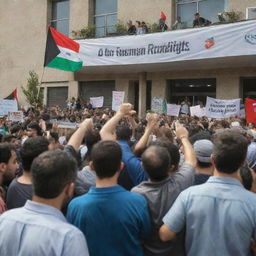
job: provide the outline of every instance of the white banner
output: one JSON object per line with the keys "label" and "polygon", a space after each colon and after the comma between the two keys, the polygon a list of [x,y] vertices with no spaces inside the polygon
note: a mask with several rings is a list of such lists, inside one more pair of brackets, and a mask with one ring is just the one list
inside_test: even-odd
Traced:
{"label": "white banner", "polygon": [[8,115],[10,111],[11,112],[17,112],[18,110],[18,105],[16,100],[10,100],[0,99],[0,116]]}
{"label": "white banner", "polygon": [[174,116],[178,117],[179,115],[180,110],[181,106],[182,105],[171,104],[167,104],[167,115],[172,116]]}
{"label": "white banner", "polygon": [[187,29],[174,31],[141,35],[114,37],[110,37],[94,39],[76,40],[80,45],[80,57],[83,61],[84,66],[128,65],[131,64],[154,63],[162,63],[189,60],[216,58],[232,56],[256,55],[256,20],[249,21],[191,29]]}
{"label": "white banner", "polygon": [[9,112],[8,119],[13,122],[22,122],[24,121],[23,117],[24,119],[23,113],[22,111],[19,111],[15,112]]}
{"label": "white banner", "polygon": [[79,127],[80,124],[76,123],[69,122],[65,121],[60,121],[58,124],[57,128],[61,128],[72,129],[77,129],[75,128]]}
{"label": "white banner", "polygon": [[104,99],[104,97],[102,96],[98,97],[90,97],[90,101],[92,105],[93,108],[99,108],[103,107]]}
{"label": "white banner", "polygon": [[239,117],[240,111],[240,99],[226,100],[215,99],[210,97],[207,97],[206,110],[205,116],[212,118],[229,118],[227,117],[238,115]]}
{"label": "white banner", "polygon": [[125,93],[124,91],[113,91],[112,94],[112,110],[117,111],[120,105],[124,103],[124,99]]}
{"label": "white banner", "polygon": [[195,106],[191,107],[190,108],[190,112],[191,116],[194,116],[201,117],[205,116],[205,108],[201,108],[200,105]]}
{"label": "white banner", "polygon": [[162,113],[163,109],[163,104],[164,100],[163,98],[153,97],[152,99],[151,106],[151,110],[157,113]]}

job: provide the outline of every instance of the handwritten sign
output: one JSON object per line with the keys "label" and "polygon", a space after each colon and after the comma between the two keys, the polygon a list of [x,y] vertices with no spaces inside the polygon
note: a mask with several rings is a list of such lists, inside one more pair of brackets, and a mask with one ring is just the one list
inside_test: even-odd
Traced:
{"label": "handwritten sign", "polygon": [[93,108],[99,108],[103,107],[104,99],[104,97],[102,96],[98,97],[90,97],[90,101],[92,105]]}
{"label": "handwritten sign", "polygon": [[167,104],[167,115],[170,116],[174,116],[178,117],[179,115],[180,110],[181,106],[180,105],[172,104]]}
{"label": "handwritten sign", "polygon": [[151,110],[157,113],[162,113],[163,111],[163,106],[164,100],[163,98],[155,97],[152,99],[151,106]]}
{"label": "handwritten sign", "polygon": [[10,100],[0,99],[0,116],[8,115],[10,111],[11,112],[17,112],[18,110],[18,105],[16,100]]}
{"label": "handwritten sign", "polygon": [[22,111],[18,111],[16,112],[9,112],[8,117],[9,120],[13,122],[22,122],[24,121],[23,117],[24,119],[23,113]]}
{"label": "handwritten sign", "polygon": [[191,107],[190,108],[190,112],[191,116],[194,116],[201,117],[205,116],[205,108],[201,108],[200,105],[195,106]]}
{"label": "handwritten sign", "polygon": [[112,94],[112,110],[117,111],[120,105],[124,103],[124,99],[125,93],[124,91],[113,91]]}

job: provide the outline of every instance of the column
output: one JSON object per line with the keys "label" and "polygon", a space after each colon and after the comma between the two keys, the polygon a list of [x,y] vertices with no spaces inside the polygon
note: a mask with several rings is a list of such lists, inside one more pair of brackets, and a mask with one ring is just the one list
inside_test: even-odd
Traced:
{"label": "column", "polygon": [[69,81],[68,86],[68,98],[69,100],[73,97],[77,98],[79,94],[78,91],[79,93],[79,82],[77,81]]}
{"label": "column", "polygon": [[216,98],[221,99],[235,99],[240,97],[240,77],[237,75],[228,74],[224,74],[222,75],[217,77],[216,82]]}
{"label": "column", "polygon": [[155,97],[166,98],[166,80],[160,77],[160,74],[159,77],[154,77],[152,80],[152,93],[151,91],[152,98]]}
{"label": "column", "polygon": [[139,76],[139,113],[138,113],[140,118],[144,117],[146,114],[146,90],[147,74],[146,72],[144,73],[140,73]]}
{"label": "column", "polygon": [[124,101],[126,103],[128,102],[129,96],[129,79],[117,78],[115,82],[115,90],[118,91],[123,91],[125,92]]}

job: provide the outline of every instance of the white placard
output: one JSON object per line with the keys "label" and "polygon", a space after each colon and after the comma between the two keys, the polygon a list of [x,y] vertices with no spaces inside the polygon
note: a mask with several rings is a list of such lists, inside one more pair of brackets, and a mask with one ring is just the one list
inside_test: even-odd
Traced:
{"label": "white placard", "polygon": [[120,105],[124,103],[124,99],[125,93],[124,91],[112,91],[112,110],[117,111]]}
{"label": "white placard", "polygon": [[195,106],[191,107],[190,108],[190,112],[191,116],[194,116],[201,117],[205,116],[205,108],[201,108],[200,105]]}
{"label": "white placard", "polygon": [[153,97],[151,104],[151,110],[157,113],[162,113],[163,109],[163,103],[164,99],[162,98],[157,97]]}
{"label": "white placard", "polygon": [[76,123],[68,122],[64,121],[61,121],[59,122],[57,127],[60,128],[73,129],[75,129],[80,126],[78,125],[80,124]]}
{"label": "white placard", "polygon": [[178,117],[179,115],[180,110],[181,106],[182,105],[171,104],[167,104],[167,115],[172,116],[174,116]]}
{"label": "white placard", "polygon": [[8,115],[10,111],[11,112],[17,112],[18,110],[18,105],[16,100],[12,100],[0,99],[0,116]]}
{"label": "white placard", "polygon": [[141,35],[134,35],[115,37],[109,37],[92,39],[76,40],[80,45],[79,57],[83,60],[83,66],[102,66],[123,65],[153,63],[163,63],[179,61],[237,56],[256,55],[256,40],[255,34],[256,20],[247,21],[220,25],[207,27],[195,28],[173,31],[167,31],[163,33],[156,33]]}
{"label": "white placard", "polygon": [[226,100],[215,99],[210,97],[207,97],[206,109],[206,113],[204,114],[208,117],[215,118],[227,118],[231,116],[239,116],[240,114],[240,99]]}
{"label": "white placard", "polygon": [[16,112],[9,112],[8,117],[9,120],[13,122],[22,122],[24,121],[23,117],[24,118],[23,112],[22,111],[18,111]]}
{"label": "white placard", "polygon": [[98,97],[90,97],[90,101],[92,105],[93,108],[99,108],[103,107],[104,99],[104,97],[102,96]]}

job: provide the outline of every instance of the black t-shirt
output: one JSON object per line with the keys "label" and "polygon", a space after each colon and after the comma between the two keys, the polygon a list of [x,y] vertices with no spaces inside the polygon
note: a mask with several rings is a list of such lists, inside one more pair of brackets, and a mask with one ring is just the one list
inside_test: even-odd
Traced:
{"label": "black t-shirt", "polygon": [[202,26],[206,26],[210,24],[210,21],[207,20],[201,17],[199,19],[195,19],[193,22],[193,27],[200,26],[198,27]]}

